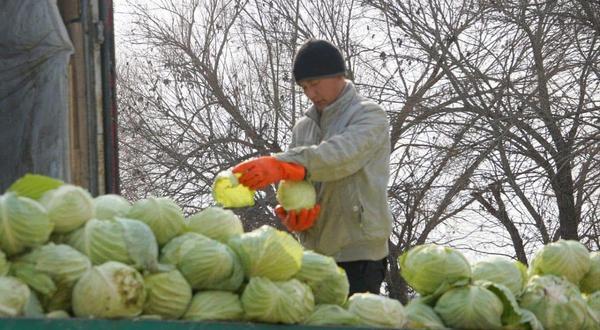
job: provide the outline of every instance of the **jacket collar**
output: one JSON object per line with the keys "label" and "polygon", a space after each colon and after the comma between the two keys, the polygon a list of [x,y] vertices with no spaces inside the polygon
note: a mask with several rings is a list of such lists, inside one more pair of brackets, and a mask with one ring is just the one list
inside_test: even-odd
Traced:
{"label": "jacket collar", "polygon": [[332,119],[336,118],[338,115],[356,95],[356,90],[354,84],[350,80],[346,80],[346,85],[338,98],[331,104],[326,107],[319,113],[319,112],[314,105],[309,108],[306,112],[305,115],[313,120],[318,123],[321,128],[326,128]]}

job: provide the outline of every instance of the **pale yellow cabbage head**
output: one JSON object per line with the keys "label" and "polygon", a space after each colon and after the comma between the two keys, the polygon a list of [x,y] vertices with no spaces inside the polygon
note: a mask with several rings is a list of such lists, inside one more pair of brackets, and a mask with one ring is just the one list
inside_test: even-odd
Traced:
{"label": "pale yellow cabbage head", "polygon": [[254,197],[255,191],[243,185],[239,184],[238,179],[241,174],[235,174],[228,170],[225,170],[217,174],[214,180],[212,188],[212,194],[216,203],[221,206],[227,208],[249,207],[255,205]]}

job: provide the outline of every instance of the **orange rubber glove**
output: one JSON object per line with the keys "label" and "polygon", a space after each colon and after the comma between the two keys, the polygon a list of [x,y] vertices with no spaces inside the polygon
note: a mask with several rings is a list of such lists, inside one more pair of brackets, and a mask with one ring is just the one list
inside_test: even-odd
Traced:
{"label": "orange rubber glove", "polygon": [[299,212],[292,210],[288,212],[281,205],[277,205],[275,209],[275,213],[286,227],[290,231],[300,232],[311,228],[318,217],[320,212],[320,205],[316,204],[313,208],[309,209],[303,209]]}
{"label": "orange rubber glove", "polygon": [[271,184],[283,180],[299,181],[304,179],[305,175],[305,168],[302,166],[297,164],[280,161],[271,156],[263,156],[242,162],[233,168],[232,172],[241,174],[239,181],[241,184],[253,190],[257,190],[262,189]]}

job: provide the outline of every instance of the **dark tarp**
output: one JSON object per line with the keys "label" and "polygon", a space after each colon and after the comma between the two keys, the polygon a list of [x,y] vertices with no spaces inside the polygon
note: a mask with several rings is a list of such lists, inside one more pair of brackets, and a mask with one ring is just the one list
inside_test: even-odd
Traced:
{"label": "dark tarp", "polygon": [[56,0],[1,0],[0,5],[0,180],[0,193],[4,191],[12,182],[26,173],[39,173],[66,180],[69,174],[68,85],[67,67],[73,48],[56,4]]}

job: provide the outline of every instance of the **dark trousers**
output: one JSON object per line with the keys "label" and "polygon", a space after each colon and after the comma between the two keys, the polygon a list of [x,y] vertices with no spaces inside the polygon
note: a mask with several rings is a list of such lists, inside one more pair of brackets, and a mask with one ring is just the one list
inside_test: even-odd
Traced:
{"label": "dark trousers", "polygon": [[349,291],[349,296],[355,293],[368,292],[376,294],[380,294],[381,285],[385,277],[387,269],[387,257],[380,260],[373,261],[371,260],[362,260],[346,262],[338,262],[337,264],[346,271],[350,286]]}

